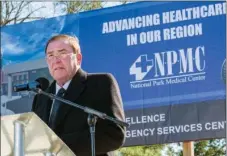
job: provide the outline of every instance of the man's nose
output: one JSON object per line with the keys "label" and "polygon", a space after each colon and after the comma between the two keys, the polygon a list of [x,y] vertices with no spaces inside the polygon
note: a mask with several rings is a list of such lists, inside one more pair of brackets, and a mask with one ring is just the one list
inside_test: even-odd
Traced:
{"label": "man's nose", "polygon": [[53,62],[56,63],[60,63],[61,61],[61,59],[57,56],[56,55],[53,59]]}

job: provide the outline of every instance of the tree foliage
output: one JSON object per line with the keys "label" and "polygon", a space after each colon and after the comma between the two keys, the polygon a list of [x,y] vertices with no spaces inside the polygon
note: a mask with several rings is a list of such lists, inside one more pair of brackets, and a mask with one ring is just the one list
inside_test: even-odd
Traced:
{"label": "tree foliage", "polygon": [[153,145],[151,146],[138,146],[130,147],[126,147],[119,149],[119,153],[120,152],[122,156],[152,156],[150,155],[155,156],[161,156],[161,152],[163,149],[165,145]]}
{"label": "tree foliage", "polygon": [[225,154],[225,140],[223,139],[211,139],[213,140],[202,141],[196,142],[195,145],[195,155],[198,156],[208,155],[209,156],[224,156]]}
{"label": "tree foliage", "polygon": [[[208,140],[198,141],[194,142],[194,152],[195,156],[225,156],[226,149],[225,148],[226,144],[224,139],[210,139],[212,140]],[[169,151],[170,155],[171,156],[183,156],[183,151],[174,151],[173,147],[170,147],[169,146],[167,154]]]}

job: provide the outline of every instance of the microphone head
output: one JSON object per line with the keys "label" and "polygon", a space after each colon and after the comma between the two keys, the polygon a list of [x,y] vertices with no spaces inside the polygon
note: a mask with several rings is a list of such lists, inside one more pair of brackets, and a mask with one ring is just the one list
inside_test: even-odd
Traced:
{"label": "microphone head", "polygon": [[35,81],[39,83],[38,89],[39,88],[42,90],[46,90],[49,86],[49,80],[43,77],[39,77],[41,78],[37,78]]}

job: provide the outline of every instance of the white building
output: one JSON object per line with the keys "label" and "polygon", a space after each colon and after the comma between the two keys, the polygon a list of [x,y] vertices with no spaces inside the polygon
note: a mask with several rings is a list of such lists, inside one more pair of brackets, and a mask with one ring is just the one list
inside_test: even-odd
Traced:
{"label": "white building", "polygon": [[[41,59],[37,60],[34,60],[15,64],[11,64],[6,66],[2,68],[1,75],[1,99],[5,99],[1,101],[1,108],[4,108],[4,110],[7,110],[7,102],[12,101],[19,99],[23,96],[26,96],[30,93],[26,91],[18,93],[13,92],[12,87],[13,89],[13,85],[28,83],[29,81],[33,81],[39,77],[44,77],[48,79],[52,79],[49,73],[45,59]],[[6,113],[2,112],[0,112],[4,114]]]}

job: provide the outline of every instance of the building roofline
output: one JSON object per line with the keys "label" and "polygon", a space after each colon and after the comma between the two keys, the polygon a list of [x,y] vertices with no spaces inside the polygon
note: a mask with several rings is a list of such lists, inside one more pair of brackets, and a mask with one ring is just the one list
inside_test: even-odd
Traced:
{"label": "building roofline", "polygon": [[5,75],[6,74],[11,74],[19,72],[23,72],[37,69],[46,68],[48,67],[45,59],[39,59],[37,60],[27,61],[25,62],[13,64],[10,64],[2,68]]}

